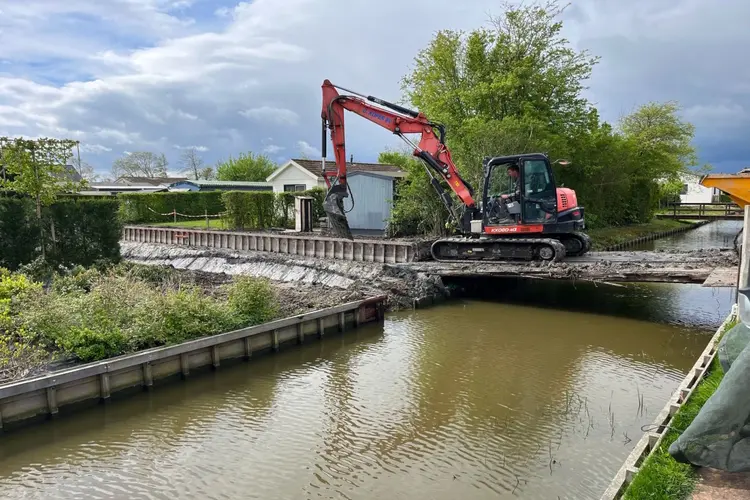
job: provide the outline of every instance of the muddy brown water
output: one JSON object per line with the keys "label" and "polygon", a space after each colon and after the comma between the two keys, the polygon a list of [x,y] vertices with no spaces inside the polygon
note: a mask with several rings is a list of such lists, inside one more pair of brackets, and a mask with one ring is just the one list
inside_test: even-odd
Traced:
{"label": "muddy brown water", "polygon": [[[549,291],[537,307],[501,302],[502,298],[463,299],[434,308],[388,315],[383,325],[372,325],[350,333],[196,376],[190,383],[179,382],[0,437],[0,498],[17,499],[296,499],[305,498],[396,499],[517,498],[540,499],[598,499],[647,425],[660,410],[711,336],[705,327],[671,325],[670,315],[679,316],[703,301],[686,298],[695,290],[670,284],[676,298],[662,302],[663,318],[652,318],[643,308],[643,290],[637,287],[613,287],[598,295],[578,287]],[[699,323],[720,314],[711,304],[694,315]],[[554,298],[565,296],[571,304],[576,296],[591,309],[575,310]],[[521,294],[540,293],[523,288],[539,284],[504,283]],[[611,303],[609,308],[597,309],[597,300]]]}

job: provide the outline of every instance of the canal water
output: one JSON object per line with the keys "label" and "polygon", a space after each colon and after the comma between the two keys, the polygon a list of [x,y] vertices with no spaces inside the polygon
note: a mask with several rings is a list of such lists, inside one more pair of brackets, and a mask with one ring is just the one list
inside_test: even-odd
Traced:
{"label": "canal water", "polygon": [[732,304],[730,292],[683,285],[639,285],[617,286],[499,280],[465,288],[466,297],[431,309],[388,314],[382,325],[370,325],[358,331],[198,375],[189,383],[176,383],[0,437],[0,499],[298,499],[305,498],[392,499],[518,498],[533,499],[598,499],[642,433],[642,426],[650,424],[696,359]]}
{"label": "canal water", "polygon": [[691,231],[663,239],[646,242],[627,250],[690,250],[702,248],[734,248],[734,239],[742,228],[744,222],[733,220],[727,221],[714,221]]}

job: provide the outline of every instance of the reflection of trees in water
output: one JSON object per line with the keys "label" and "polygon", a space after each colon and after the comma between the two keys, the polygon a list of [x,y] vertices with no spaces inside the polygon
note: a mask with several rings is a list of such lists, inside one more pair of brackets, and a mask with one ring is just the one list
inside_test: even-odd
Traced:
{"label": "reflection of trees in water", "polygon": [[683,325],[709,329],[716,328],[730,311],[733,300],[731,289],[708,288],[697,285],[658,283],[632,283],[612,285],[599,283],[556,280],[533,280],[510,278],[451,278],[445,279],[446,284],[458,285],[464,295],[490,301],[517,304],[530,304],[536,307],[557,309],[640,319],[653,322]]}

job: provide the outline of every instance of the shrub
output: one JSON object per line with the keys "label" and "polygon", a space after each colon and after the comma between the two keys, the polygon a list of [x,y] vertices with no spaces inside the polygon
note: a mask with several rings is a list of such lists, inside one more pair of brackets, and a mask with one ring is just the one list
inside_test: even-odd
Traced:
{"label": "shrub", "polygon": [[244,327],[269,321],[278,314],[278,304],[277,297],[270,283],[264,279],[245,276],[235,278],[233,282],[229,287],[228,302],[230,307],[237,316],[240,322],[239,326]]}
{"label": "shrub", "polygon": [[93,329],[85,327],[76,326],[72,326],[68,331],[66,335],[60,339],[60,344],[64,351],[74,354],[79,359],[85,362],[100,360],[119,355],[124,351],[128,341],[122,331],[118,328],[101,328]]}
{"label": "shrub", "polygon": [[139,317],[138,327],[133,336],[132,348],[139,349],[183,342],[189,340],[230,330],[234,328],[236,321],[228,307],[224,304],[203,295],[199,289],[194,287],[186,287],[175,291],[169,291],[163,295],[158,295],[150,306],[152,309],[148,311],[142,308]]}
{"label": "shrub", "polygon": [[196,285],[183,286],[171,277],[158,285],[154,283],[167,269],[153,268],[156,274],[150,275],[146,266],[132,266],[123,264],[106,271],[78,267],[53,278],[51,287],[45,291],[41,284],[30,279],[25,275],[0,268],[0,366],[12,367],[11,372],[0,370],[0,379],[9,378],[25,373],[54,352],[87,362],[99,360],[146,348],[173,344],[271,320],[278,313],[277,298],[269,281],[257,278],[238,277],[227,288],[227,300],[220,300],[206,294]]}
{"label": "shrub", "polygon": [[42,287],[40,283],[32,282],[26,275],[20,274],[11,274],[8,269],[0,268],[0,300],[6,300],[10,301],[17,297],[28,293],[41,292]]}

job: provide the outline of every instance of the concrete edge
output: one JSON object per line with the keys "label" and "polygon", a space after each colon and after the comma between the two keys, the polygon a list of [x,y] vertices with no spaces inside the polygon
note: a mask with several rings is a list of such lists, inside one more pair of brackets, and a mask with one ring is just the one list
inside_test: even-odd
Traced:
{"label": "concrete edge", "polygon": [[651,425],[656,429],[645,433],[628,456],[610,484],[599,500],[615,500],[620,498],[639,471],[639,466],[659,447],[666,432],[668,423],[672,417],[691,396],[696,388],[707,372],[717,353],[719,340],[725,328],[737,318],[738,312],[737,304],[733,304],[731,312],[718,328],[699,358],[679,385]]}
{"label": "concrete edge", "polygon": [[[141,366],[172,357],[179,356],[267,333],[277,332],[282,329],[297,326],[312,320],[318,321],[335,316],[341,316],[348,312],[354,312],[354,327],[369,321],[358,314],[362,308],[369,306],[380,307],[386,300],[386,296],[377,296],[343,304],[338,306],[278,320],[246,328],[205,337],[175,345],[155,348],[97,362],[28,379],[6,384],[0,386],[0,409],[8,399],[39,391],[47,391],[63,384],[75,382],[86,378],[100,376]],[[382,312],[377,312],[377,317],[382,319]],[[339,326],[342,330],[343,325],[339,317]],[[0,422],[4,421],[0,413]]]}

